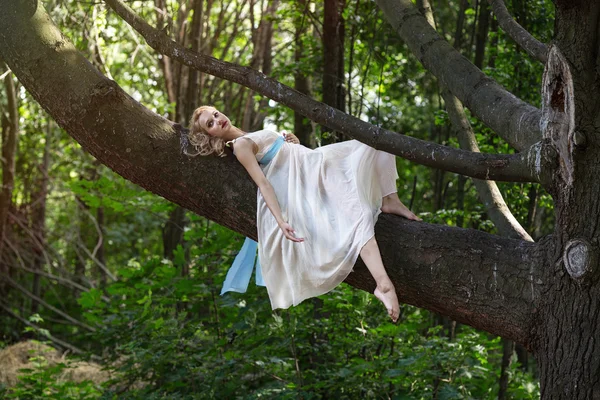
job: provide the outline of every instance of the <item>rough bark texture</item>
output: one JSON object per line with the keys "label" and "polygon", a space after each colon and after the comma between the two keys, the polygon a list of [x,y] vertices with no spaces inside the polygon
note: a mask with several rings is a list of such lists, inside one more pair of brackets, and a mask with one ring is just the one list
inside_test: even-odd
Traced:
{"label": "rough bark texture", "polygon": [[570,1],[556,1],[555,48],[550,50],[544,76],[543,96],[546,131],[545,136],[559,148],[561,173],[556,174],[550,190],[555,202],[556,222],[553,247],[556,251],[548,254],[548,258],[545,281],[547,285],[541,306],[541,324],[538,331],[539,339],[536,344],[536,352],[540,374],[541,393],[543,399],[595,399],[600,397],[600,345],[597,340],[600,329],[600,319],[598,275],[598,255],[600,194],[600,170],[598,141],[600,116],[598,95],[600,84],[597,78],[598,63],[597,52],[599,44],[597,33],[600,19],[600,4],[596,2]]}

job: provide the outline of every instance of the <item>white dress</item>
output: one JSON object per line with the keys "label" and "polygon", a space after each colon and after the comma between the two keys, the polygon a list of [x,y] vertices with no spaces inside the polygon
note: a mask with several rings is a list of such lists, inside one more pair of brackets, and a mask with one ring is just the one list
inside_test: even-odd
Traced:
{"label": "white dress", "polygon": [[[273,309],[291,307],[308,298],[318,296],[331,290],[343,281],[352,270],[362,248],[374,234],[374,227],[378,217],[383,197],[397,191],[396,182],[398,176],[393,155],[375,149],[355,140],[320,147],[313,150],[300,145],[285,142],[272,160],[261,168],[274,189],[284,218],[294,228],[297,237],[304,238],[304,242],[298,243],[287,240],[258,190],[257,199],[258,252],[263,276]],[[243,138],[252,140],[259,148],[256,158],[259,162],[280,134],[269,129],[246,134]]]}

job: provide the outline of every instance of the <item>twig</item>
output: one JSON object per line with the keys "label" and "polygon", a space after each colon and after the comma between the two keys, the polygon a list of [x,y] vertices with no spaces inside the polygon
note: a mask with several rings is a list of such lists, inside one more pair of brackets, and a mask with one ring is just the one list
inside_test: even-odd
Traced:
{"label": "twig", "polygon": [[[50,340],[62,347],[68,349],[74,353],[80,355],[84,355],[87,353],[77,347],[66,342],[53,336],[49,332],[43,336],[47,337]],[[6,312],[26,325],[33,328],[39,332],[42,328],[30,322],[24,318],[17,314],[13,312],[10,308],[0,301],[0,307],[4,309]],[[91,358],[95,360],[101,360],[101,358],[95,355],[92,355]]]}
{"label": "twig", "polygon": [[548,47],[543,43],[534,38],[529,32],[513,19],[506,7],[503,0],[488,0],[493,10],[499,24],[509,37],[510,37],[532,57],[545,64],[548,58]]}
{"label": "twig", "polygon": [[86,324],[79,321],[62,311],[49,304],[39,297],[34,294],[30,292],[15,281],[6,274],[0,272],[0,276],[1,276],[12,286],[20,291],[28,297],[37,302],[48,309],[53,311],[59,315],[70,321],[73,324],[79,326],[92,332],[96,332],[96,329]]}

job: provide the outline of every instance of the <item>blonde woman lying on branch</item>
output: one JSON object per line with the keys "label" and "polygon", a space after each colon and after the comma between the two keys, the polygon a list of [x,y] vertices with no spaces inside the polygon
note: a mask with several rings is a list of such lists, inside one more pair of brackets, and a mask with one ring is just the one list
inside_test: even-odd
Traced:
{"label": "blonde woman lying on branch", "polygon": [[391,213],[413,220],[421,220],[398,199],[396,183],[398,177],[394,156],[353,140],[327,145],[313,150],[302,146],[294,135],[284,135],[268,130],[246,133],[231,124],[227,116],[210,106],[203,106],[195,110],[191,122],[189,140],[200,155],[224,155],[224,146],[231,146],[234,154],[258,186],[257,221],[258,243],[247,240],[228,273],[222,292],[246,290],[254,264],[254,255],[258,246],[259,263],[256,273],[257,283],[266,285],[273,309],[287,308],[309,298],[329,292],[347,278],[360,255],[377,284],[374,294],[385,306],[392,320],[397,321],[399,314],[399,305],[395,289],[385,270],[374,234],[374,227],[380,212]]}

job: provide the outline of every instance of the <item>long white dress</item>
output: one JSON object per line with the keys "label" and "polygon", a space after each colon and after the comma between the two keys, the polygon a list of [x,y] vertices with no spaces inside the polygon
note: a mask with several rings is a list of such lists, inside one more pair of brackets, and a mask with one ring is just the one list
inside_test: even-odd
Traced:
{"label": "long white dress", "polygon": [[[374,234],[374,227],[378,217],[383,197],[397,191],[396,184],[398,178],[394,155],[374,149],[356,140],[352,140],[321,147],[313,150],[297,144],[285,143],[269,163],[260,167],[274,188],[283,216],[295,230],[297,237],[305,238],[304,242],[296,243],[286,239],[259,191],[257,197],[258,252],[263,276],[273,309],[291,307],[308,298],[318,296],[331,290],[343,281],[352,270],[362,248]],[[269,129],[246,134],[243,138],[252,140],[259,148],[256,158],[259,162],[280,134]]]}

